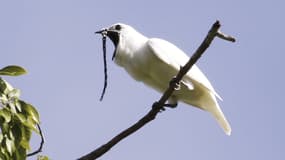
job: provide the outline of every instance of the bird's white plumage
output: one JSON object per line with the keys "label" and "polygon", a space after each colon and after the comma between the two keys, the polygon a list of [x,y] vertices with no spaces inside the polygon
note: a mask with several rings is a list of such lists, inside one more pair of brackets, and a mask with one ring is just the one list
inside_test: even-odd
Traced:
{"label": "bird's white plumage", "polygon": [[[174,45],[167,41],[156,38],[147,38],[128,25],[122,24],[115,24],[110,27],[109,30],[114,30],[116,25],[120,25],[119,36],[119,42],[116,48],[116,53],[115,62],[119,65],[125,68],[128,73],[135,79],[144,83],[160,92],[164,92],[168,86],[170,81],[178,72],[181,66],[185,65],[189,59],[189,58],[184,52]],[[210,112],[215,118],[224,130],[226,134],[231,135],[231,128],[217,102],[216,97],[220,98],[221,97],[217,94],[209,81],[195,64],[191,69],[183,78],[181,84],[181,88],[173,93],[170,100],[173,103],[180,101]]]}
{"label": "bird's white plumage", "polygon": [[[147,43],[151,49],[153,54],[154,54],[162,61],[170,66],[174,67],[176,71],[179,71],[180,67],[184,66],[188,61],[189,59],[188,55],[187,55],[181,50],[174,45],[167,41],[161,39],[155,38],[150,38]],[[199,83],[203,84],[204,86],[210,90],[215,93],[214,89],[206,77],[195,64],[193,66],[186,76],[191,77],[191,78]],[[191,83],[190,80],[189,83]]]}

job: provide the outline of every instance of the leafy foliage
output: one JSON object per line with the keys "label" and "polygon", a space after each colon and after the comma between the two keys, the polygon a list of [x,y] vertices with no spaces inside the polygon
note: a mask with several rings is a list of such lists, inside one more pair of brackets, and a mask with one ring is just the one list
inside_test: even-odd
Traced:
{"label": "leafy foliage", "polygon": [[46,156],[40,155],[37,157],[37,160],[48,160],[50,159]]}
{"label": "leafy foliage", "polygon": [[[30,104],[20,99],[20,90],[14,88],[6,81],[0,77],[0,138],[0,160],[25,160],[27,153],[30,149],[30,142],[29,144],[31,138],[32,132],[39,133],[37,126],[39,123],[39,115],[36,109]],[[12,76],[16,76],[21,75],[26,73],[25,69],[21,67],[17,66],[7,66],[7,67],[0,69],[0,76],[5,75]]]}
{"label": "leafy foliage", "polygon": [[25,74],[27,73],[25,69],[19,66],[11,65],[12,66],[7,66],[1,69],[0,71],[0,75],[16,76],[23,75],[21,74]]}

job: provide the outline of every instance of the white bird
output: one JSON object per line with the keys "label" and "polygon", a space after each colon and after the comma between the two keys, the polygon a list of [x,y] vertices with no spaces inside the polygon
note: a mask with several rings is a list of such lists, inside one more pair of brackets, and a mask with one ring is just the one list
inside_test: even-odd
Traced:
{"label": "white bird", "polygon": [[[179,72],[181,66],[185,65],[190,58],[181,50],[170,42],[156,38],[148,38],[137,31],[132,27],[128,25],[120,23],[117,23],[109,27],[95,33],[99,33],[108,32],[106,33],[115,46],[115,50],[113,56],[115,63],[124,68],[135,80],[140,81],[160,92],[164,92],[169,85],[169,81]],[[210,82],[197,66],[193,65],[191,69],[183,78],[180,85],[180,89],[173,92],[173,95],[169,98],[168,102],[176,106],[178,101],[181,101],[185,103],[201,109],[207,111],[212,114],[227,135],[231,135],[231,128],[218,103],[216,97],[221,98],[215,91]]]}

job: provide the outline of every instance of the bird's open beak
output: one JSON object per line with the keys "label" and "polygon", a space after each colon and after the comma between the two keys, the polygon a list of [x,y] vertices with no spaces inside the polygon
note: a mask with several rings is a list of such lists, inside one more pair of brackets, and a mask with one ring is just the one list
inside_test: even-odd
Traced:
{"label": "bird's open beak", "polygon": [[102,34],[103,36],[103,34],[107,35],[108,29],[107,28],[103,28],[103,29],[95,32],[95,34]]}

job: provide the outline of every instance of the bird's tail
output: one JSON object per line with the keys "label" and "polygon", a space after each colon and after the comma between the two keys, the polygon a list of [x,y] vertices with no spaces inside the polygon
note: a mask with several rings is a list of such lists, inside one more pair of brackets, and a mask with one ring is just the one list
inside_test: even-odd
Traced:
{"label": "bird's tail", "polygon": [[206,110],[210,112],[214,117],[217,121],[220,126],[228,136],[231,135],[231,127],[222,111],[220,108],[219,104],[218,103],[214,94],[209,94],[212,96],[212,100],[211,104],[207,104],[210,106],[206,107]]}

